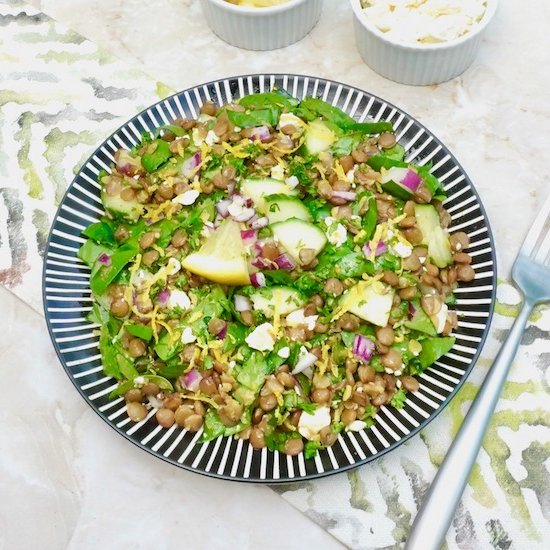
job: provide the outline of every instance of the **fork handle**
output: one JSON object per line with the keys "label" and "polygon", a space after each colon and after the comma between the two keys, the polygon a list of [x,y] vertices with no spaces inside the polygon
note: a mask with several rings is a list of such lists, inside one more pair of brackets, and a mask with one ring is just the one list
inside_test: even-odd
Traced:
{"label": "fork handle", "polygon": [[440,550],[450,525],[482,443],[486,429],[490,421],[511,365],[520,343],[529,316],[534,305],[530,300],[526,300],[505,342],[499,352],[480,389],[435,478],[424,499],[414,522],[404,550]]}

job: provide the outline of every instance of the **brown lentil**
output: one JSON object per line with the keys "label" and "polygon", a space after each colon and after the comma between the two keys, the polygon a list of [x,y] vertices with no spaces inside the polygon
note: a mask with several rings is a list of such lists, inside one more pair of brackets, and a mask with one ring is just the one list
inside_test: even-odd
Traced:
{"label": "brown lentil", "polygon": [[147,415],[147,410],[143,404],[139,402],[133,402],[128,403],[126,407],[129,418],[134,422],[138,422],[144,419]]}
{"label": "brown lentil", "polygon": [[170,428],[175,422],[175,417],[174,413],[171,409],[165,408],[160,408],[156,413],[156,417],[158,424],[165,428]]}

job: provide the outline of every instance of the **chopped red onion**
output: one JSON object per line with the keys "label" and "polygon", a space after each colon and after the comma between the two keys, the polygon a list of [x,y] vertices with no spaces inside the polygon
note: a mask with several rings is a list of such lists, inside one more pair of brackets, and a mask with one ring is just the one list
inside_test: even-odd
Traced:
{"label": "chopped red onion", "polygon": [[416,192],[418,188],[421,184],[422,180],[418,174],[414,170],[408,169],[406,174],[404,178],[402,179],[400,183],[405,186],[413,192]]}
{"label": "chopped red onion", "polygon": [[408,309],[408,319],[411,320],[414,316],[416,312],[416,309],[412,302],[409,302]]}
{"label": "chopped red onion", "polygon": [[169,289],[164,289],[159,292],[158,296],[158,300],[159,304],[164,305],[166,305],[169,299],[171,294]]}
{"label": "chopped red onion", "polygon": [[241,230],[241,237],[243,241],[247,241],[251,242],[256,240],[256,231],[252,229],[247,229],[249,230]]}
{"label": "chopped red onion", "polygon": [[261,257],[257,257],[251,262],[253,266],[257,268],[257,269],[266,270],[271,270],[276,268],[277,267],[275,263],[265,258]]}
{"label": "chopped red onion", "polygon": [[254,244],[254,251],[256,254],[257,255],[261,255],[262,253],[262,247],[261,245],[257,240]]}
{"label": "chopped red onion", "polygon": [[181,170],[181,174],[185,177],[189,177],[193,174],[195,170],[201,163],[201,152],[197,152],[189,158],[184,161]]}
{"label": "chopped red onion", "polygon": [[227,322],[226,322],[223,328],[217,334],[218,339],[222,340],[226,338],[229,323]]}
{"label": "chopped red onion", "polygon": [[266,285],[266,278],[264,274],[260,272],[251,275],[250,278],[252,286],[257,287],[255,288],[261,287],[265,287]]}
{"label": "chopped red onion", "polygon": [[252,309],[252,305],[250,301],[247,297],[240,295],[234,295],[234,300],[235,310],[239,312],[248,311]]}
{"label": "chopped red onion", "polygon": [[308,368],[313,366],[318,360],[317,356],[310,352],[307,353],[307,354],[301,357],[291,372],[294,376],[302,372]]}
{"label": "chopped red onion", "polygon": [[279,138],[279,143],[286,148],[288,148],[292,149],[294,146],[294,142],[291,137],[287,135],[284,135]]}
{"label": "chopped red onion", "polygon": [[216,204],[216,208],[219,215],[225,218],[229,216],[229,212],[228,208],[231,203],[231,199],[223,199]]}
{"label": "chopped red onion", "polygon": [[236,182],[234,181],[230,181],[228,184],[227,188],[227,192],[229,196],[232,196],[235,190],[236,186]]}
{"label": "chopped red onion", "polygon": [[267,217],[262,217],[256,219],[251,222],[251,227],[254,229],[260,229],[267,226],[269,222],[269,221]]}
{"label": "chopped red onion", "polygon": [[351,191],[332,191],[331,196],[335,198],[339,198],[348,201],[354,201],[356,198],[356,193]]}
{"label": "chopped red onion", "polygon": [[246,222],[250,220],[255,214],[255,210],[252,208],[245,208],[242,212],[242,213],[238,215],[233,217],[234,220],[238,222]]}
{"label": "chopped red onion", "polygon": [[353,346],[353,354],[358,358],[368,364],[374,353],[375,349],[375,343],[368,338],[360,334],[356,334]]}
{"label": "chopped red onion", "polygon": [[[380,240],[377,244],[375,251],[375,256],[377,257],[387,252],[388,250],[388,245],[381,241]],[[369,243],[368,243],[364,245],[363,249],[364,255],[369,259],[372,253],[372,249],[369,244]]]}
{"label": "chopped red onion", "polygon": [[107,266],[111,265],[111,258],[108,254],[104,253],[98,257],[99,264],[100,263],[105,266]]}
{"label": "chopped red onion", "polygon": [[271,139],[271,135],[268,127],[264,125],[262,126],[255,127],[251,129],[251,140],[259,140],[263,142],[267,142]]}
{"label": "chopped red onion", "polygon": [[196,391],[199,389],[199,385],[202,378],[201,374],[195,369],[193,369],[187,373],[183,376],[183,380],[186,388],[191,391]]}
{"label": "chopped red onion", "polygon": [[115,152],[114,157],[117,169],[121,173],[127,176],[132,177],[138,173],[142,170],[141,165],[140,158],[135,158],[130,155],[130,152],[125,149],[120,149]]}
{"label": "chopped red onion", "polygon": [[284,254],[279,255],[274,261],[277,266],[279,269],[288,270],[292,270],[296,267],[294,263],[288,255]]}

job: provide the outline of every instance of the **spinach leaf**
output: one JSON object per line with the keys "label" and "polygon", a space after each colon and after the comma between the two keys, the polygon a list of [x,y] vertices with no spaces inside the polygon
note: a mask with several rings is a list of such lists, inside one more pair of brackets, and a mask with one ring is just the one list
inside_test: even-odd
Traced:
{"label": "spinach leaf", "polygon": [[274,127],[276,126],[280,115],[280,110],[275,108],[269,108],[263,109],[252,110],[248,112],[240,112],[227,110],[227,115],[230,121],[235,125],[244,128],[266,125]]}
{"label": "spinach leaf", "polygon": [[114,230],[112,222],[102,220],[87,227],[82,233],[82,234],[98,243],[111,247],[116,246],[117,244],[114,234]]}
{"label": "spinach leaf", "polygon": [[149,173],[154,171],[167,161],[171,156],[171,154],[168,142],[161,139],[154,139],[149,146],[148,144],[147,151],[141,156],[141,162],[144,169]]}

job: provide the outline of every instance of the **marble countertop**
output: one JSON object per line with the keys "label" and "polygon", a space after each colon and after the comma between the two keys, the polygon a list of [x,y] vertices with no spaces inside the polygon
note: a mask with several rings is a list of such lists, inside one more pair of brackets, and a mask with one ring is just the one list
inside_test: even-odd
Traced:
{"label": "marble countertop", "polygon": [[[148,548],[159,543],[166,548],[287,548],[318,547],[323,549],[340,548],[340,543],[268,488],[221,482],[181,471],[135,449],[102,423],[75,392],[56,359],[41,316],[0,287],[3,335],[0,345],[0,361],[5,391],[0,417],[0,527],[0,549],[71,548]],[[228,47],[208,30],[197,0],[159,0],[149,3],[128,0],[31,0],[31,4],[123,59],[142,68],[155,79],[176,90],[218,77],[255,72],[292,72],[322,76],[362,87],[404,108],[431,129],[455,152],[479,190],[496,233],[500,273],[507,275],[519,244],[548,187],[543,177],[550,140],[550,113],[546,105],[550,68],[546,61],[549,43],[543,24],[550,19],[550,5],[543,0],[522,2],[503,0],[475,65],[461,78],[439,86],[415,88],[388,82],[364,65],[355,49],[351,29],[351,12],[345,0],[326,0],[320,23],[305,40],[287,49],[259,54]],[[32,520],[23,526],[20,518],[23,514]]]}

